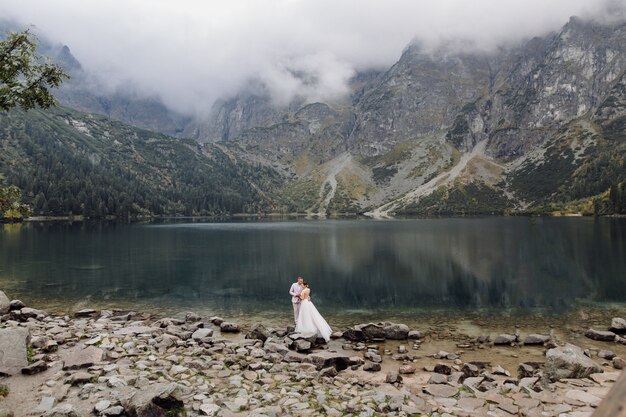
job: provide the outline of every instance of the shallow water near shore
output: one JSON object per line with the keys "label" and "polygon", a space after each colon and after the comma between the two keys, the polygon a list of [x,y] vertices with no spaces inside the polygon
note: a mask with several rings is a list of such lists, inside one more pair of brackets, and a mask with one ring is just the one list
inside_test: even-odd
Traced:
{"label": "shallow water near shore", "polygon": [[165,314],[193,311],[208,315],[221,315],[245,322],[262,321],[278,325],[288,324],[291,312],[288,288],[298,274],[310,281],[316,306],[336,327],[372,320],[394,320],[412,324],[451,321],[490,324],[491,328],[529,321],[542,325],[559,324],[565,316],[571,321],[582,310],[608,316],[623,311],[626,300],[626,218],[554,218],[488,217],[482,218],[425,219],[381,221],[368,220],[195,222],[167,222],[129,225],[109,222],[33,223],[0,227],[0,287],[12,298],[19,298],[28,304],[60,313],[85,307],[130,309]]}

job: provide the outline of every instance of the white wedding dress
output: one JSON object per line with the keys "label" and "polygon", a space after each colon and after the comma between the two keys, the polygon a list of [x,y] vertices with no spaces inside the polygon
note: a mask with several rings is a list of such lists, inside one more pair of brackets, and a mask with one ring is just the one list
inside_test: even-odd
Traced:
{"label": "white wedding dress", "polygon": [[307,292],[307,298],[302,300],[295,331],[298,333],[315,333],[325,339],[327,343],[330,339],[332,331],[325,319],[324,319],[310,300]]}

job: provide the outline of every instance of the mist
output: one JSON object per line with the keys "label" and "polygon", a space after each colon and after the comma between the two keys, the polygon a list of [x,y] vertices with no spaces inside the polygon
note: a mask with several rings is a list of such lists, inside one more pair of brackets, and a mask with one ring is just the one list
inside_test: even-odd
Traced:
{"label": "mist", "polygon": [[414,40],[431,49],[460,38],[480,50],[486,51],[558,30],[572,15],[596,19],[623,18],[626,0],[522,0],[518,1],[486,0],[448,0],[428,1],[406,0],[266,0],[183,0],[175,2],[164,0],[110,0],[99,2],[79,0],[24,0],[18,1],[0,0],[0,13],[25,25],[34,25],[35,31],[50,39],[67,45],[86,70],[96,76],[110,89],[129,85],[146,96],[159,96],[170,108],[186,114],[206,115],[215,99],[235,95],[251,78],[263,82],[278,104],[290,102],[297,94],[311,101],[339,99],[348,92],[348,82],[358,71],[387,68],[397,60],[405,47]]}

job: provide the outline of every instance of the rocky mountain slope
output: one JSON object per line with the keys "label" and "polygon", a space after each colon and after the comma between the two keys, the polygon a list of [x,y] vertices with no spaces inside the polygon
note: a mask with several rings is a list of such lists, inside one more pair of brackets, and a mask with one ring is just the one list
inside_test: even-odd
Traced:
{"label": "rocky mountain slope", "polygon": [[[572,18],[559,32],[491,52],[478,52],[453,43],[432,51],[416,43],[409,45],[389,70],[358,73],[351,81],[351,96],[331,102],[308,102],[302,96],[285,105],[275,105],[266,86],[254,79],[239,94],[216,101],[206,121],[174,113],[156,99],[148,99],[129,91],[106,92],[81,66],[66,47],[43,42],[43,51],[63,64],[73,77],[57,94],[62,104],[172,136],[186,137],[178,147],[172,137],[162,138],[174,149],[195,149],[199,140],[211,166],[211,173],[179,166],[178,173],[189,178],[189,184],[211,183],[213,174],[245,200],[232,211],[261,211],[303,212],[322,217],[335,213],[366,213],[380,218],[397,214],[440,214],[522,212],[582,212],[590,215],[626,211],[626,23],[601,23]],[[5,131],[31,124],[59,133],[58,140],[73,148],[75,129],[67,140],[61,138],[59,114],[38,113],[34,116],[3,116]],[[5,158],[4,174],[16,180],[34,198],[38,192],[26,185],[26,174],[18,179]],[[79,123],[111,123],[97,116],[80,115]],[[199,202],[182,210],[187,213],[208,211]],[[149,160],[149,164],[160,164],[156,153]],[[133,137],[133,129],[126,125],[122,130]],[[44,174],[34,167],[27,175]],[[245,165],[244,173],[229,175]],[[19,159],[26,164],[36,162],[32,159]],[[232,210],[221,204],[220,211]],[[170,208],[167,213],[182,211]]]}
{"label": "rocky mountain slope", "polygon": [[397,213],[439,213],[484,212],[555,207],[603,193],[626,180],[624,161],[626,142],[623,88],[626,65],[626,23],[604,24],[573,18],[557,33],[533,39],[518,47],[483,53],[462,51],[457,45],[431,52],[418,45],[410,45],[390,70],[354,81],[352,99],[342,103],[307,103],[296,110],[271,108],[266,97],[245,93],[217,105],[209,136],[198,138],[210,141],[231,141],[239,143],[243,151],[282,166],[297,177],[286,188],[287,194],[297,198],[301,208],[313,213],[340,211],[367,211],[380,217]]}

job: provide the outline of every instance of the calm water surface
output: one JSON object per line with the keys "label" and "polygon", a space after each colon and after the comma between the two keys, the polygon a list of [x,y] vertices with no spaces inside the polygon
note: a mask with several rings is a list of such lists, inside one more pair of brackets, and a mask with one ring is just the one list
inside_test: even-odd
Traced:
{"label": "calm water surface", "polygon": [[113,223],[32,223],[21,225],[0,225],[0,287],[12,298],[19,298],[31,305],[60,311],[89,306],[155,309],[169,312],[189,310],[223,315],[290,316],[289,286],[299,274],[311,283],[313,300],[324,315],[335,317],[381,315],[399,317],[436,311],[463,312],[566,312],[579,299],[600,303],[626,303],[626,219],[493,217],[464,219],[283,221],[224,223],[119,224]]}

